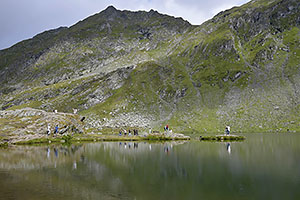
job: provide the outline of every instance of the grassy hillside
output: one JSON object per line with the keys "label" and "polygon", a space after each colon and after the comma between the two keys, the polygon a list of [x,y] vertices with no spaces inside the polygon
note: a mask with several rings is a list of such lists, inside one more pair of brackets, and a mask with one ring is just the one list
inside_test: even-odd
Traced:
{"label": "grassy hillside", "polygon": [[[70,27],[47,32],[0,52],[0,74],[5,77],[1,82],[0,91],[1,95],[0,102],[2,109],[14,109],[26,107],[38,108],[48,111],[55,109],[65,112],[72,112],[72,108],[78,108],[81,115],[85,115],[90,124],[89,130],[108,131],[122,127],[139,127],[143,129],[153,128],[160,131],[166,123],[175,131],[191,134],[202,132],[212,133],[224,131],[225,125],[231,125],[233,132],[275,132],[300,131],[299,99],[300,83],[299,79],[300,35],[300,2],[295,0],[280,1],[276,0],[271,1],[259,0],[220,13],[210,20],[199,26],[193,26],[181,19],[159,14],[155,11],[141,12],[119,11],[112,7]],[[25,46],[31,54],[21,54],[24,50],[21,45]],[[38,39],[46,42],[41,46],[35,44]]]}

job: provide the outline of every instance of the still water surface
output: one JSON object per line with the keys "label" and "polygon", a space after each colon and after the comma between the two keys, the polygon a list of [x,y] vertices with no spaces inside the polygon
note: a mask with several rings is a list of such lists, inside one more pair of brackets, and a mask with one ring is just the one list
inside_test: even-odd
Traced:
{"label": "still water surface", "polygon": [[7,149],[0,149],[0,199],[101,199],[248,199],[300,199],[300,134],[248,134],[245,142],[225,143],[192,141],[188,142],[147,143],[143,142],[110,142],[75,144],[68,146],[57,145],[41,146],[19,146]]}

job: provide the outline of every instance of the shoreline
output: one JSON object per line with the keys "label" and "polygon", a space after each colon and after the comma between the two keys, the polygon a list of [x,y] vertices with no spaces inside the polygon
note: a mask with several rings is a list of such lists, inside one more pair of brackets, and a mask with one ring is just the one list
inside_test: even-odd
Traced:
{"label": "shoreline", "polygon": [[55,136],[56,137],[50,136],[33,137],[29,138],[30,137],[20,138],[2,139],[2,142],[0,144],[0,148],[3,147],[7,147],[13,145],[33,145],[44,144],[57,143],[66,144],[71,143],[69,144],[80,142],[90,142],[113,141],[161,141],[184,140],[190,140],[191,138],[182,134],[153,134],[137,136],[133,136],[105,135],[94,135],[96,134],[90,135],[86,134],[80,135],[77,134],[73,136],[69,135]]}

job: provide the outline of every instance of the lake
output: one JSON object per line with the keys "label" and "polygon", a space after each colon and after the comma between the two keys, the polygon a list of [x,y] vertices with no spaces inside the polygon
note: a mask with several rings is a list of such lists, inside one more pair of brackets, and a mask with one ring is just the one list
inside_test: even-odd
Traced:
{"label": "lake", "polygon": [[106,142],[65,145],[54,144],[41,146],[17,146],[5,149],[0,149],[0,199],[47,199],[164,199],[270,199],[300,199],[300,134],[246,134],[247,139],[242,142],[210,142],[190,141],[157,143],[139,142]]}

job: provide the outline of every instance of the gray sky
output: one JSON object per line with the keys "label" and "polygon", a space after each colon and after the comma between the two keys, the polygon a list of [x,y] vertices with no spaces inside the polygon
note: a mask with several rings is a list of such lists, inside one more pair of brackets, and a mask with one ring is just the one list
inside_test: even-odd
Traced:
{"label": "gray sky", "polygon": [[152,9],[156,10],[161,13],[183,18],[193,24],[197,24],[198,25],[211,18],[220,11],[230,8],[234,6],[238,6],[250,1],[251,0],[109,0],[28,0],[0,0],[0,50],[11,46],[16,43],[25,39],[31,38],[35,35],[46,30],[57,28],[61,26],[70,26],[85,18],[101,11],[110,5],[112,5],[120,10],[130,10],[134,11],[139,10],[144,10],[148,11]]}

